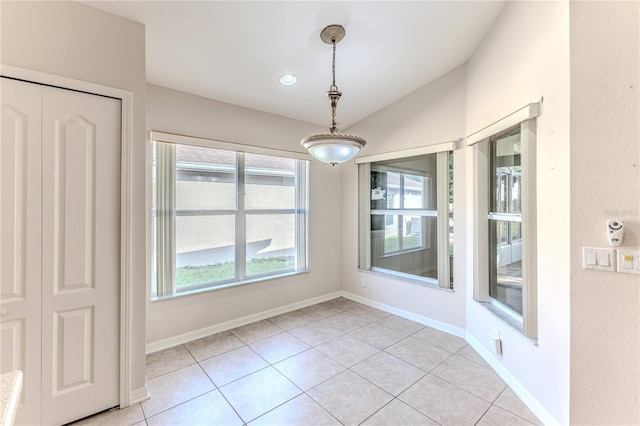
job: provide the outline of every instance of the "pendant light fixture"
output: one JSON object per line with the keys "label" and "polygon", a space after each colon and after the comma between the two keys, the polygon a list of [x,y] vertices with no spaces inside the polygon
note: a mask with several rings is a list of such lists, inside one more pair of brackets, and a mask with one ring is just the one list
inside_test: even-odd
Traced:
{"label": "pendant light fixture", "polygon": [[340,42],[345,36],[345,29],[340,25],[329,25],[322,30],[320,36],[321,40],[328,44],[332,44],[333,50],[332,75],[333,79],[327,95],[330,99],[331,109],[331,125],[329,134],[319,134],[306,137],[300,142],[306,150],[315,158],[323,162],[333,165],[345,162],[353,158],[366,144],[365,139],[357,136],[339,133],[336,122],[336,110],[338,101],[342,94],[336,85],[335,70],[336,44]]}

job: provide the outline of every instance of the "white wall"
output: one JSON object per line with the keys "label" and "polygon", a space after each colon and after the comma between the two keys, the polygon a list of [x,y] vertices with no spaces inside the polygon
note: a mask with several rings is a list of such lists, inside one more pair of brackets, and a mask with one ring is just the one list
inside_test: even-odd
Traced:
{"label": "white wall", "polygon": [[[309,265],[310,273],[164,300],[149,302],[147,309],[147,344],[154,345],[202,329],[250,315],[324,295],[340,290],[341,241],[342,225],[340,219],[340,166],[334,167],[312,160],[310,171]],[[313,133],[326,132],[325,128],[204,98],[154,85],[147,85],[147,126],[149,130],[168,132],[292,151],[305,152],[300,143],[301,138]]]}
{"label": "white wall", "polygon": [[[467,305],[467,335],[494,357],[494,365],[509,375],[518,392],[531,404],[543,421],[566,424],[569,420],[569,329],[570,325],[569,264],[569,165],[569,7],[567,2],[509,2],[491,31],[469,62],[467,86],[467,134],[471,134],[531,102],[537,102],[544,96],[543,111],[537,122],[537,162],[538,266],[538,343],[534,344],[472,299],[471,273],[469,277]],[[501,357],[493,353],[489,336],[500,330],[504,353]],[[473,271],[471,240],[466,253],[468,271]],[[472,182],[472,164],[470,160],[467,165],[469,189]],[[466,205],[471,208],[473,195],[471,190],[467,192]],[[471,160],[471,148],[466,149]]]}
{"label": "white wall", "polygon": [[[370,116],[348,129],[348,133],[356,134],[366,138],[368,143],[359,155],[368,155],[411,148],[457,140],[465,135],[465,89],[466,69],[463,65],[393,104]],[[455,260],[454,292],[412,283],[358,270],[358,182],[357,167],[352,161],[344,164],[342,171],[342,221],[344,225],[343,239],[342,290],[422,316],[452,327],[450,331],[463,330],[465,322],[464,301],[466,284],[464,266],[462,262]],[[464,153],[458,150],[455,155],[455,236],[454,258],[462,259],[460,250],[464,247],[465,235],[465,210],[457,204],[465,190],[463,175]],[[366,279],[366,288],[359,287],[361,278]]]}
{"label": "white wall", "polygon": [[131,351],[132,391],[135,396],[145,396],[145,356],[144,335],[146,287],[145,270],[146,255],[145,250],[146,242],[144,222],[145,208],[144,202],[145,80],[145,32],[143,25],[73,2],[15,2],[1,1],[0,5],[1,15],[1,55],[0,60],[2,64],[121,89],[133,92],[133,201],[133,240],[131,246],[134,258],[132,273],[132,310]]}
{"label": "white wall", "polygon": [[587,270],[582,269],[582,246],[608,247],[605,230],[606,220],[614,218],[624,221],[626,232],[622,248],[640,250],[640,38],[640,3],[635,2],[572,2],[570,7],[571,29],[571,303],[571,424],[639,424],[640,418],[640,276]]}

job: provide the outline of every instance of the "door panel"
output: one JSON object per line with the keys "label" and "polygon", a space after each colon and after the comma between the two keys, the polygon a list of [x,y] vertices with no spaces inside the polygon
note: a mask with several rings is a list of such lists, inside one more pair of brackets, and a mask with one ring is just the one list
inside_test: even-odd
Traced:
{"label": "door panel", "polygon": [[43,180],[42,217],[43,230],[42,237],[42,302],[43,328],[42,332],[43,388],[42,402],[43,420],[48,423],[65,423],[119,404],[119,312],[120,254],[120,100],[47,87],[43,87],[43,132],[42,165]]}
{"label": "door panel", "polygon": [[95,182],[96,144],[95,125],[87,121],[83,116],[69,115],[56,120],[54,125],[53,146],[53,182],[54,199],[53,212],[56,230],[54,237],[53,257],[54,273],[54,294],[65,292],[92,289],[95,281],[94,273],[95,249]]}
{"label": "door panel", "polygon": [[55,381],[53,393],[57,395],[87,387],[93,383],[93,371],[92,362],[95,356],[92,343],[95,339],[94,308],[90,307],[56,313],[54,319],[53,353],[54,357],[53,364],[54,368],[53,375]]}
{"label": "door panel", "polygon": [[4,78],[0,78],[1,110],[0,173],[0,261],[1,361],[0,372],[4,373],[18,369],[23,371],[23,389],[15,420],[16,424],[39,424],[41,420],[41,353],[40,349],[41,321],[41,86]]}

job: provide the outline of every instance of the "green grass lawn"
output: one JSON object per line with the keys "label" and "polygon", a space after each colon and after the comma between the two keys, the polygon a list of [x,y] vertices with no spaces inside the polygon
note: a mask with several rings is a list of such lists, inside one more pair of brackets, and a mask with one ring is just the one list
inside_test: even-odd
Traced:
{"label": "green grass lawn", "polygon": [[[230,261],[211,265],[197,266],[188,266],[176,268],[176,287],[221,281],[234,278],[234,262]],[[295,265],[295,259],[292,255],[275,257],[252,259],[247,264],[247,268],[246,275],[249,276],[291,268]]]}
{"label": "green grass lawn", "polygon": [[[419,248],[421,245],[420,237],[413,235],[406,235],[403,240],[403,249]],[[385,253],[393,252],[399,250],[398,240],[398,236],[393,236],[385,238]]]}

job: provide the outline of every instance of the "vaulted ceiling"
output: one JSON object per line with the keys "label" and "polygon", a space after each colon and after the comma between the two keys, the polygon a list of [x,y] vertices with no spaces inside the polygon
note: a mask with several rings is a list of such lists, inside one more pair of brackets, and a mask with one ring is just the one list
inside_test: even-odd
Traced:
{"label": "vaulted ceiling", "polygon": [[[338,108],[339,127],[345,128],[468,61],[496,20],[504,5],[504,1],[177,1],[84,1],[89,5],[146,24],[146,70],[148,82],[233,104],[325,126],[330,125],[329,105],[326,93],[331,83],[331,46],[320,41],[319,33],[326,25],[339,24],[346,28],[346,37],[337,45],[336,82],[343,95]],[[293,72],[298,78],[297,85],[286,87],[279,83],[280,75]]]}

